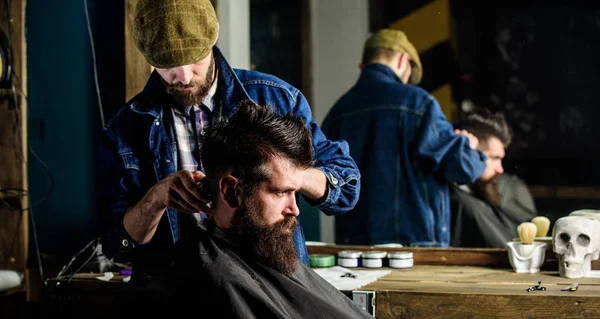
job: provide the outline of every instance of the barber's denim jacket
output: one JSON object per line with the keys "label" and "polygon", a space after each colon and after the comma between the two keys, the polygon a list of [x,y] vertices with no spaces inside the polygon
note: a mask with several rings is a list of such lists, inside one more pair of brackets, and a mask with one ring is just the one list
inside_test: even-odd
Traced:
{"label": "barber's denim jacket", "polygon": [[369,245],[373,244],[398,243],[408,246],[447,247],[450,241],[449,181],[460,183],[472,183],[484,172],[486,159],[482,152],[470,149],[468,139],[462,135],[454,135],[452,126],[446,119],[435,99],[424,90],[418,87],[404,84],[389,67],[381,64],[370,64],[365,66],[356,84],[336,102],[322,124],[323,131],[328,138],[346,140],[350,146],[350,151],[361,172],[361,193],[358,203],[352,211],[336,217],[336,243]]}
{"label": "barber's denim jacket", "polygon": [[[109,258],[140,245],[130,238],[123,226],[123,218],[127,209],[138,202],[152,186],[160,180],[177,171],[177,144],[172,125],[171,112],[166,111],[171,100],[166,93],[159,75],[154,71],[142,92],[126,103],[102,130],[97,189],[97,205],[107,224],[103,247],[105,253]],[[300,115],[311,131],[315,155],[314,166],[324,172],[328,182],[328,195],[322,203],[311,203],[328,215],[346,212],[356,204],[360,190],[360,175],[354,160],[350,157],[347,143],[327,140],[312,116],[310,108],[303,94],[289,84],[271,75],[245,70],[232,69],[216,46],[214,52],[219,75],[217,104],[212,116],[229,116],[240,100],[248,98],[262,105],[271,105],[282,114],[290,112]],[[175,243],[180,239],[179,223],[182,217],[177,211],[169,208],[163,217],[168,219],[170,235],[157,236],[160,228],[151,241],[161,239]],[[300,260],[309,265],[303,230],[300,225],[293,234]]]}

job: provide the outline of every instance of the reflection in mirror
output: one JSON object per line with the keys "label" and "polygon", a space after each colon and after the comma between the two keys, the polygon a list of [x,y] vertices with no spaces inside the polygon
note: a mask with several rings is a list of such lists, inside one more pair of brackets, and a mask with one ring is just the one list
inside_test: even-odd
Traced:
{"label": "reflection in mirror", "polygon": [[[336,85],[319,85],[321,77],[314,77],[312,104],[317,119],[322,115],[322,129],[328,138],[348,140],[351,153],[361,170],[361,198],[353,211],[332,218],[320,217],[336,226],[322,223],[305,227],[309,232],[319,229],[318,236],[309,238],[316,241],[366,245],[395,244],[424,247],[504,247],[517,237],[517,225],[545,215],[553,223],[559,218],[579,209],[598,209],[600,205],[600,169],[595,163],[600,151],[596,146],[595,137],[600,135],[600,129],[594,122],[600,115],[595,103],[595,79],[600,70],[599,53],[600,15],[590,4],[551,4],[535,1],[515,6],[474,1],[415,1],[408,4],[390,0],[369,0],[367,19],[354,12],[351,5],[330,15],[328,19],[347,19],[363,26],[364,34],[357,32],[353,45],[341,34],[318,27],[326,25],[323,15],[309,15],[312,20],[311,42],[320,44],[314,51],[329,53],[312,57],[312,64],[330,65],[329,74],[355,67],[354,77],[337,77]],[[487,157],[483,166],[477,167],[475,160],[461,153],[473,173],[436,152],[434,157],[430,151],[473,146],[471,132],[454,132],[453,128],[481,108],[503,116],[513,139],[507,142],[498,137],[476,136],[479,144],[475,147]],[[374,54],[364,50],[365,41],[384,28],[402,31],[405,36],[394,39],[404,49]],[[420,93],[424,100],[431,96],[437,102],[438,114],[432,111],[434,107],[392,95],[393,87],[379,77],[380,73],[402,82],[404,97]],[[416,124],[432,115],[446,118],[436,123],[436,132],[431,135],[447,143],[435,144],[421,135],[425,129]],[[418,84],[405,79],[408,71],[422,74]],[[380,84],[369,87],[368,81],[361,81],[365,74],[378,78]],[[409,118],[393,108],[409,108],[419,115]],[[493,176],[488,183],[482,183],[490,170]],[[385,66],[379,69],[369,66],[369,62]],[[356,89],[362,84],[366,88],[363,94]],[[457,139],[454,134],[464,134],[467,138]],[[464,212],[467,207],[472,211],[469,218]],[[372,62],[364,60],[371,53]],[[336,36],[344,43],[335,42]]]}

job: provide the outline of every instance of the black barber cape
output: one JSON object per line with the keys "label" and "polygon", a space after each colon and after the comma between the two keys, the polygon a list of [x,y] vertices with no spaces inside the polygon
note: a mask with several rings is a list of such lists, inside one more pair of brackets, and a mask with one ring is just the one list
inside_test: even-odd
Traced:
{"label": "black barber cape", "polygon": [[304,264],[298,261],[296,269],[289,277],[253,260],[235,247],[230,239],[220,231],[209,221],[198,228],[198,235],[193,243],[187,242],[186,249],[192,258],[181,260],[177,272],[164,278],[154,279],[152,284],[145,284],[146,290],[161,291],[162,296],[143,300],[138,302],[156,310],[165,307],[172,316],[173,312],[186,313],[191,312],[193,317],[200,318],[373,318],[370,314]]}
{"label": "black barber cape", "polygon": [[506,248],[506,244],[518,235],[517,228],[520,222],[499,208],[495,208],[468,192],[453,184],[450,193],[450,197],[452,220],[451,237],[451,246],[456,247],[504,248]]}

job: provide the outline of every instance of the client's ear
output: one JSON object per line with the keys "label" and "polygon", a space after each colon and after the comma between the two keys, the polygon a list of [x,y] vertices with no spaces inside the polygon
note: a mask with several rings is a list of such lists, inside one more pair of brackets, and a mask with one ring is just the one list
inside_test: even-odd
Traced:
{"label": "client's ear", "polygon": [[231,175],[226,175],[228,176],[223,177],[219,182],[220,195],[223,199],[231,208],[235,208],[239,207],[238,193],[237,192],[239,180]]}

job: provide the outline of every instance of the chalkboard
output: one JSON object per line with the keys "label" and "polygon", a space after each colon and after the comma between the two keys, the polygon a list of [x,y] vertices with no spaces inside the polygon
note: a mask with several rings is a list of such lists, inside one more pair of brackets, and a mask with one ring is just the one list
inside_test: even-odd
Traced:
{"label": "chalkboard", "polygon": [[[458,32],[458,36],[470,33],[466,40],[475,43],[462,46],[469,49],[458,53],[472,57],[471,71],[474,79],[470,83],[473,100],[479,105],[504,113],[514,132],[514,140],[508,152],[506,170],[527,178],[528,183],[559,184],[597,184],[600,179],[599,160],[600,146],[600,7],[592,4],[565,2],[557,5],[539,1],[528,1],[526,5],[519,3],[506,3],[493,4],[479,2],[468,2],[473,5],[468,10],[473,30]],[[454,10],[464,10],[453,6]],[[454,15],[461,16],[460,11]]]}

